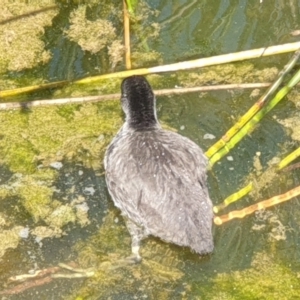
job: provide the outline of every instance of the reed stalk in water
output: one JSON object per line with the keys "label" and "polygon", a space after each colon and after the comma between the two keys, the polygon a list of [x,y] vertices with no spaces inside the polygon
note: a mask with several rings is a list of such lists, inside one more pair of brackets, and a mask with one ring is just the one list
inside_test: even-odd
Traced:
{"label": "reed stalk in water", "polygon": [[300,147],[294,151],[286,157],[280,162],[278,166],[278,170],[280,170],[287,166],[289,164],[298,157],[300,156]]}
{"label": "reed stalk in water", "polygon": [[[211,57],[165,65],[148,68],[143,68],[112,73],[80,79],[73,82],[73,83],[84,84],[100,81],[104,79],[119,78],[123,78],[134,75],[145,75],[158,73],[171,72],[182,70],[192,69],[227,63],[239,61],[278,54],[286,53],[295,51],[300,48],[300,42],[292,43],[256,49]],[[37,86],[27,87],[4,91],[0,91],[0,98],[7,97],[37,90],[51,88],[61,83],[52,82],[54,83],[45,84]],[[71,83],[66,81],[65,80],[64,84]]]}
{"label": "reed stalk in water", "polygon": [[211,147],[209,149],[205,154],[210,158],[228,143],[232,137],[240,131],[247,122],[252,119],[259,110],[263,108],[270,98],[271,95],[273,95],[283,81],[284,77],[290,72],[295,65],[298,60],[300,56],[300,49],[295,52],[295,53],[288,63],[278,75],[277,79],[272,85],[260,98],[238,121],[234,126],[230,128],[222,138]]}
{"label": "reed stalk in water", "polygon": [[295,197],[300,195],[300,186],[297,187],[283,194],[275,196],[267,200],[262,201],[252,205],[240,210],[236,210],[229,213],[225,215],[219,216],[214,217],[214,222],[216,225],[220,225],[233,219],[238,218],[243,218],[248,215],[251,214],[256,211],[270,207],[289,200]]}
{"label": "reed stalk in water", "polygon": [[[220,204],[213,207],[214,213],[218,213],[232,203],[237,201],[248,194],[253,190],[253,185],[251,181],[249,184],[238,191],[229,196]],[[300,148],[299,148],[294,151],[288,155],[278,164],[277,169],[277,170],[281,170],[298,157],[300,156]],[[291,170],[292,169],[299,167],[298,164],[296,164],[291,166]],[[287,167],[284,171],[290,171]]]}
{"label": "reed stalk in water", "polygon": [[210,157],[209,157],[210,153],[215,151],[211,151],[211,147],[206,153],[209,159],[210,166],[212,166],[219,160],[228,153],[231,149],[235,147],[235,145],[257,125],[263,117],[281,101],[300,80],[300,69],[288,83],[288,84],[279,91],[272,100],[267,103],[263,108],[252,117],[253,118],[241,128],[238,133],[233,136],[220,150]]}
{"label": "reed stalk in water", "polygon": [[126,69],[129,70],[131,69],[131,58],[130,39],[130,21],[128,8],[130,7],[128,5],[129,3],[132,11],[131,1],[127,0],[123,0],[123,9],[124,27],[124,35],[125,53],[125,59]]}
{"label": "reed stalk in water", "polygon": [[213,207],[214,212],[217,213],[218,213],[230,204],[237,201],[246,195],[252,190],[253,186],[252,182],[248,184],[248,185],[241,189],[237,192],[227,197],[222,203],[218,205]]}
{"label": "reed stalk in water", "polygon": [[[76,103],[93,102],[112,100],[120,98],[120,93],[111,94],[94,96],[87,96],[70,98],[52,99],[48,99],[36,100],[24,102],[12,102],[0,103],[0,110],[6,110],[20,108],[29,107],[33,107],[51,105],[60,105]],[[223,85],[203,86],[187,88],[176,88],[170,89],[154,90],[154,94],[157,96],[175,94],[180,94],[196,92],[203,92],[220,90],[239,89],[246,89],[263,88],[267,87],[271,85],[270,83],[244,83],[242,84],[227,84]]]}

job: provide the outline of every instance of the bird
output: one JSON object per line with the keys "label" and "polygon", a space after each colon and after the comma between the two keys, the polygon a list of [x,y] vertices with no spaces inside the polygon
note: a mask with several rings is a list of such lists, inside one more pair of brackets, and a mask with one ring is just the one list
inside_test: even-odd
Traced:
{"label": "bird", "polygon": [[120,209],[131,237],[131,259],[135,262],[140,262],[142,258],[139,253],[141,241],[149,236],[157,237],[165,242],[187,247],[198,254],[203,255],[211,253],[214,247],[212,231],[213,207],[209,194],[207,184],[207,169],[208,159],[198,145],[189,139],[175,132],[163,129],[158,120],[156,110],[156,99],[153,91],[149,83],[144,76],[134,75],[123,80],[121,86],[121,105],[125,115],[125,122],[107,148],[104,157],[104,163],[106,184],[110,195],[116,207]]}

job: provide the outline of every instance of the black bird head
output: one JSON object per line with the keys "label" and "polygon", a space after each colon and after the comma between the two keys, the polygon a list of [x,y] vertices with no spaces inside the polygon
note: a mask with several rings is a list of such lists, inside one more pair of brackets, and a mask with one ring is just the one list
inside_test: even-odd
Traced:
{"label": "black bird head", "polygon": [[146,79],[142,76],[130,76],[132,77],[125,78],[122,83],[121,88],[122,95],[121,96],[122,108],[126,115],[126,121],[130,128],[138,130],[152,130],[157,128],[158,123],[156,115],[156,100],[154,94],[150,85]]}

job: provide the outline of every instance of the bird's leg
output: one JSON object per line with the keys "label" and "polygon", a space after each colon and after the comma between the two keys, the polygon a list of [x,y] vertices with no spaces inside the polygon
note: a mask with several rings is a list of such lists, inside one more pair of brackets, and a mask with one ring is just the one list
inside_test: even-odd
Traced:
{"label": "bird's leg", "polygon": [[145,232],[144,228],[143,228],[139,226],[135,223],[128,219],[126,221],[126,225],[131,236],[132,241],[131,245],[132,255],[127,258],[129,260],[135,263],[141,262],[142,259],[139,253],[140,245],[141,240],[147,236],[147,235]]}
{"label": "bird's leg", "polygon": [[136,236],[132,236],[132,241],[131,248],[132,254],[129,258],[131,257],[135,263],[137,263],[141,262],[142,259],[139,253],[140,245],[140,241]]}

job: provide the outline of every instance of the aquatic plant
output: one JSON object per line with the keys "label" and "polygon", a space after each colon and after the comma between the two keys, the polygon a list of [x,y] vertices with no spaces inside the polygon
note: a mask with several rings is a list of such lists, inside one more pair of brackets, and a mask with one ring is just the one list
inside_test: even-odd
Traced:
{"label": "aquatic plant", "polygon": [[[245,59],[294,51],[299,48],[299,42],[182,62],[163,66],[160,53],[151,50],[148,44],[149,37],[157,37],[160,29],[156,23],[147,24],[147,16],[153,13],[140,0],[141,9],[130,16],[133,40],[131,57],[133,66],[143,68],[88,77],[77,81],[44,82],[42,78],[28,77],[24,80],[9,78],[1,81],[0,97],[9,97],[14,101],[28,101],[0,105],[1,108],[18,108],[0,112],[0,160],[14,175],[0,184],[0,203],[9,206],[12,197],[17,203],[12,209],[16,208],[27,214],[25,219],[20,218],[16,223],[7,210],[0,213],[0,257],[10,257],[9,249],[16,249],[23,239],[25,230],[38,246],[43,239],[61,237],[72,224],[81,227],[97,223],[87,211],[85,196],[74,190],[74,185],[66,189],[64,197],[57,192],[59,180],[67,181],[67,175],[53,167],[69,163],[95,169],[101,174],[104,149],[122,123],[121,111],[116,101],[108,101],[119,97],[119,86],[122,78],[135,74],[150,74],[149,79],[155,88],[173,88],[161,92],[165,94],[207,90],[222,87],[197,86],[202,85],[230,83],[230,88],[245,88],[247,83],[262,82],[257,87],[268,86],[278,76],[278,68],[273,66],[263,69],[257,68],[254,62],[237,62]],[[288,298],[297,297],[297,273],[270,254],[257,254],[251,266],[230,272],[223,272],[211,275],[206,281],[210,288],[185,282],[188,268],[184,270],[183,261],[194,264],[193,258],[186,259],[183,251],[154,239],[147,241],[142,254],[146,259],[142,264],[133,268],[116,266],[115,262],[128,254],[130,240],[117,211],[110,206],[105,217],[97,221],[98,231],[91,234],[89,230],[85,231],[86,239],[80,239],[72,249],[77,253],[76,258],[80,266],[89,270],[94,265],[92,277],[71,292],[70,299],[93,299],[115,297],[125,294],[131,297],[161,299],[172,299],[175,295],[187,299],[192,295],[204,295],[210,299],[270,299],[274,296],[285,299],[284,290]],[[109,65],[113,70],[123,59],[124,48],[116,28],[120,28],[121,1],[118,1],[118,9],[111,9],[115,1],[103,4],[101,11],[93,12],[99,1],[90,1],[75,7],[70,14],[70,27],[65,32],[65,36],[84,51],[109,60]],[[41,37],[45,28],[58,12],[54,9],[41,14],[41,19],[30,16],[29,20],[38,24],[34,32],[26,32],[26,42],[36,43],[34,48],[28,48],[31,53],[21,51],[14,60],[8,56],[17,52],[13,49],[9,54],[7,48],[1,53],[7,55],[0,64],[1,72],[22,70],[47,62],[51,57]],[[257,198],[261,191],[277,180],[275,168],[265,168],[256,157],[257,173],[243,180],[243,184],[248,186],[227,199],[226,205],[247,193],[253,179],[261,182],[252,198]],[[51,100],[30,103],[31,95],[24,94],[51,88],[51,97],[68,97],[59,101]],[[292,116],[278,121],[291,129],[292,139],[299,141],[299,118]],[[43,9],[45,5],[33,1],[29,4],[19,3],[25,14],[32,9]],[[11,29],[14,22],[5,24],[6,43],[12,47],[15,37],[12,32],[8,32],[8,24]],[[298,156],[298,150],[288,149],[283,152],[292,152],[280,165],[280,169]],[[299,107],[299,91],[286,96]],[[10,8],[1,10],[16,17],[20,14],[9,10],[17,5],[4,1]],[[98,103],[81,103],[85,99],[95,102],[103,98],[106,93],[113,93]],[[281,240],[284,236],[272,231],[275,240]],[[276,195],[269,203],[280,203]],[[27,18],[15,24],[21,28]],[[27,40],[30,35],[40,41]],[[146,68],[155,61],[158,66]],[[275,277],[280,279],[278,284],[271,280]],[[170,119],[164,115],[164,120],[170,124]],[[293,196],[299,192],[299,188],[295,188]],[[25,98],[12,98],[20,94]],[[283,195],[282,199],[288,200],[288,195]],[[167,72],[172,75],[156,75]],[[186,88],[174,88],[175,84]],[[49,276],[41,284],[48,283]],[[74,270],[72,279],[78,275]],[[52,101],[56,106],[47,106]],[[17,85],[23,88],[13,90]],[[258,208],[267,207],[254,204]],[[250,211],[246,206],[244,213]],[[257,285],[259,279],[263,284]],[[287,154],[281,153],[280,158]],[[31,287],[38,286],[35,282]]]}
{"label": "aquatic plant", "polygon": [[[19,71],[35,67],[39,64],[44,64],[50,61],[51,55],[50,51],[45,50],[45,43],[41,40],[46,26],[50,26],[52,24],[52,20],[58,12],[55,6],[50,7],[51,1],[46,0],[36,1],[31,1],[30,3],[20,2],[13,2],[6,0],[2,0],[1,3],[0,24],[0,74],[8,71]],[[35,11],[40,11],[40,13],[36,15]],[[51,4],[56,4],[53,0]],[[9,22],[10,19],[15,21]]]}
{"label": "aquatic plant", "polygon": [[224,299],[228,300],[235,299],[246,299],[244,300],[260,299],[264,300],[271,299],[296,299],[299,294],[299,273],[293,271],[290,266],[283,265],[283,263],[277,261],[275,257],[267,253],[257,253],[253,259],[250,268],[233,272],[223,273],[216,275],[210,290],[207,290],[206,297],[213,300],[220,299]]}

